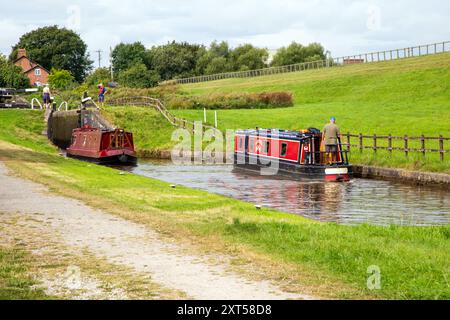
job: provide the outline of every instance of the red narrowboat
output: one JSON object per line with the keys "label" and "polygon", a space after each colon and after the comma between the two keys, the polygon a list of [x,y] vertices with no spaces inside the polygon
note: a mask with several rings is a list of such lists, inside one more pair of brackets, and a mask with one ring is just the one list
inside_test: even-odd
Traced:
{"label": "red narrowboat", "polygon": [[134,147],[133,136],[131,132],[126,132],[122,129],[116,129],[108,130],[86,126],[73,130],[71,144],[67,151],[67,156],[80,159],[86,160],[97,163],[106,164],[126,164],[133,165],[137,163],[137,157]]}
{"label": "red narrowboat", "polygon": [[267,168],[276,169],[276,174],[281,175],[287,175],[291,177],[319,179],[329,181],[349,181],[352,176],[352,167],[348,162],[347,152],[343,150],[340,139],[339,140],[336,151],[331,153],[326,153],[322,144],[322,133],[317,129],[311,128],[307,130],[297,131],[291,131],[271,129],[241,130],[237,131],[235,137],[234,163],[236,168],[257,171],[261,171],[261,168]]}

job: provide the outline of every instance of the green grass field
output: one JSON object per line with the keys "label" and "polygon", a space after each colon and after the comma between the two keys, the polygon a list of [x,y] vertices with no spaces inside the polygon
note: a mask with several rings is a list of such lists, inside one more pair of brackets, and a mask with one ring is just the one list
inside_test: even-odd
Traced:
{"label": "green grass field", "polygon": [[[450,53],[393,61],[341,67],[244,79],[231,79],[180,86],[182,93],[189,95],[201,95],[222,92],[253,92],[288,91],[294,93],[295,107],[281,109],[247,110],[218,110],[219,129],[242,129],[255,127],[289,129],[295,130],[312,127],[322,128],[331,116],[336,116],[342,132],[384,135],[440,136],[450,137]],[[380,152],[375,156],[372,151],[367,151],[362,154],[354,151],[351,155],[352,162],[358,163],[406,168],[420,170],[450,172],[450,161],[440,162],[438,155],[430,155],[425,158],[412,154],[406,159],[402,152],[391,157],[386,153]],[[193,120],[203,120],[203,110],[174,110],[176,115]],[[213,123],[214,119],[213,111],[208,111],[207,117],[209,123]],[[437,148],[437,142],[429,144],[430,148]],[[419,147],[419,141],[411,146]],[[400,140],[398,147],[403,146]]]}
{"label": "green grass field", "polygon": [[[257,211],[253,205],[201,191],[180,187],[172,189],[168,183],[130,174],[120,175],[118,171],[108,168],[61,157],[40,133],[43,127],[42,112],[19,110],[0,111],[0,157],[15,174],[48,185],[53,193],[73,196],[95,206],[132,220],[149,225],[163,234],[196,245],[203,250],[231,254],[239,261],[257,265],[263,272],[265,278],[287,284],[288,288],[302,290],[318,296],[332,298],[443,299],[450,299],[450,287],[448,281],[450,270],[450,226],[422,228],[414,227],[344,226],[331,223],[316,223],[301,217],[265,209]],[[373,291],[367,288],[368,270],[369,266],[378,266],[381,270],[381,289]],[[1,271],[0,285],[4,286],[10,276]],[[9,264],[10,258],[4,258]]]}

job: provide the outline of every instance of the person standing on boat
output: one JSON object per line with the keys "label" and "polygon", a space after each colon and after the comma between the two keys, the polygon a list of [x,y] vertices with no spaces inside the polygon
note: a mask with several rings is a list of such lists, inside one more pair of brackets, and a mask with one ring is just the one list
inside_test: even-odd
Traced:
{"label": "person standing on boat", "polygon": [[336,120],[335,116],[330,118],[330,123],[326,125],[323,129],[322,138],[322,142],[325,146],[325,151],[327,160],[329,163],[331,158],[331,163],[335,163],[337,160],[338,145],[340,136],[340,129],[336,124]]}

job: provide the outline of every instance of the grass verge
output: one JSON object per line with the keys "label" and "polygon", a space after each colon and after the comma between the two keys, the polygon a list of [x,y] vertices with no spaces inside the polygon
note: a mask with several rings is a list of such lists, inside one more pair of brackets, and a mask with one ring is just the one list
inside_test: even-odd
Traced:
{"label": "grass verge", "polygon": [[22,249],[15,247],[7,247],[0,244],[0,300],[39,300],[51,298],[41,289],[36,289],[34,286],[38,283],[30,276],[29,269],[33,264],[31,255],[27,253]]}
{"label": "grass verge", "polygon": [[[42,142],[44,138],[39,135],[41,129],[38,124],[29,134],[30,138],[41,142],[31,146],[27,140],[15,139],[15,144],[0,142],[0,159],[16,174],[49,186],[52,191],[80,199],[89,204],[152,227],[160,232],[178,240],[195,244],[200,250],[221,252],[233,255],[238,264],[243,260],[246,264],[242,268],[248,270],[261,270],[262,277],[274,280],[291,290],[298,290],[326,298],[444,299],[450,299],[450,288],[448,280],[450,272],[450,226],[421,228],[414,227],[346,226],[329,223],[318,223],[296,216],[268,210],[256,210],[252,205],[224,197],[182,187],[172,189],[168,183],[129,174],[121,175],[115,170],[60,157]],[[372,265],[381,269],[381,290],[369,290],[367,286],[368,270]],[[0,141],[11,139],[4,131],[14,130],[16,121],[21,122],[23,112],[10,110],[9,121],[0,132]]]}

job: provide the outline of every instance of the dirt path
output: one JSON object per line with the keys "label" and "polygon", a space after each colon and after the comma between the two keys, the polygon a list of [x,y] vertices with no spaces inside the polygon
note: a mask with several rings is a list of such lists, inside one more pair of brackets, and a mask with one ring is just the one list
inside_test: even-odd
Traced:
{"label": "dirt path", "polygon": [[79,250],[86,249],[98,258],[106,259],[110,263],[129,267],[138,272],[150,275],[153,281],[166,288],[182,291],[189,297],[196,299],[311,299],[306,295],[293,294],[284,292],[269,282],[249,280],[238,274],[229,271],[227,258],[222,256],[196,256],[186,253],[182,245],[162,241],[158,234],[144,226],[89,207],[78,201],[68,198],[49,194],[47,189],[41,185],[8,175],[7,168],[0,162],[0,224],[4,224],[9,219],[19,217],[21,225],[33,224],[33,228],[49,229],[60,238],[64,245]]}

